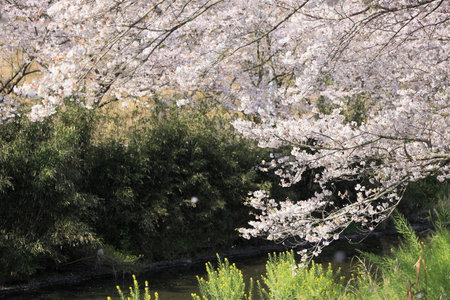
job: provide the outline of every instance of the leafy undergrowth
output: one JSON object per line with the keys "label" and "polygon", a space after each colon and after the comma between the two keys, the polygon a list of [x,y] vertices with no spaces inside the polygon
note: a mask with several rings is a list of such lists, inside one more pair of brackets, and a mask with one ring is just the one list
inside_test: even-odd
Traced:
{"label": "leafy undergrowth", "polygon": [[[312,262],[309,266],[301,267],[297,264],[293,251],[269,255],[265,274],[254,285],[252,278],[247,286],[244,281],[242,273],[234,264],[230,265],[229,261],[218,258],[218,268],[214,268],[211,263],[206,264],[207,276],[203,278],[197,277],[199,285],[200,295],[192,294],[193,300],[241,300],[258,299],[265,300],[320,299],[447,299],[448,289],[450,285],[450,276],[448,271],[450,264],[450,234],[447,228],[449,217],[447,213],[441,213],[435,225],[435,232],[424,241],[420,241],[416,234],[402,215],[394,216],[394,222],[397,229],[402,236],[402,241],[398,247],[391,250],[391,255],[384,257],[362,252],[355,266],[355,270],[348,279],[340,274],[340,270],[333,271],[330,264],[326,267]],[[137,282],[134,277],[134,288],[130,287],[130,299],[137,300],[139,295]],[[146,288],[145,293],[147,300],[150,294]]]}
{"label": "leafy undergrowth", "polygon": [[399,215],[395,217],[395,223],[397,230],[402,234],[403,239],[399,247],[392,250],[392,255],[385,257],[381,257],[366,253],[362,254],[363,259],[359,265],[359,276],[356,281],[356,288],[353,293],[359,299],[446,299],[450,285],[450,275],[449,271],[450,261],[450,234],[446,227],[448,220],[448,215],[441,214],[441,218],[435,225],[436,231],[426,242],[420,241],[415,233],[403,217]]}

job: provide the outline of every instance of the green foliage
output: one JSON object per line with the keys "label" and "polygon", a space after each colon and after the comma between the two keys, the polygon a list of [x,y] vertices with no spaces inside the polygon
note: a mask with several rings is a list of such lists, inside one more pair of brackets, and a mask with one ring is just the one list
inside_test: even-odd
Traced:
{"label": "green foliage", "polygon": [[64,262],[82,252],[97,241],[86,220],[92,217],[91,210],[97,206],[96,196],[85,193],[82,188],[86,175],[86,156],[91,140],[94,116],[91,112],[70,105],[66,110],[41,122],[30,122],[25,118],[1,125],[0,136],[0,275],[0,281],[4,278],[23,278],[46,266]]}
{"label": "green foliage", "polygon": [[347,122],[355,122],[359,125],[367,120],[367,113],[371,104],[373,100],[371,96],[363,93],[352,97],[344,97],[345,109],[342,113],[345,117]]}
{"label": "green foliage", "polygon": [[[312,263],[309,267],[299,268],[295,261],[293,251],[270,255],[266,267],[266,273],[262,278],[262,282],[258,280],[256,288],[257,299],[337,299],[345,289],[339,281],[343,278],[336,279],[337,273],[334,275],[330,267],[326,270],[319,264]],[[220,259],[216,271],[210,263],[205,264],[208,275],[207,280],[197,277],[201,296],[192,293],[193,299],[219,300],[228,299],[253,299],[253,280],[250,278],[250,285],[247,292],[241,271],[237,269],[235,265],[230,265],[226,258],[223,263]]]}
{"label": "green foliage", "polygon": [[411,183],[408,186],[398,207],[398,210],[407,217],[410,222],[418,223],[421,222],[430,222],[429,214],[428,212],[434,208],[442,207],[442,210],[448,210],[450,201],[449,200],[449,182],[440,183],[435,177],[427,177],[417,182]]}
{"label": "green foliage", "polygon": [[202,296],[201,297],[195,294],[191,294],[193,299],[218,300],[227,299],[232,300],[251,299],[251,294],[252,286],[250,286],[250,293],[248,296],[245,292],[245,285],[242,273],[234,264],[230,265],[229,261],[225,258],[223,262],[217,254],[218,260],[218,268],[215,270],[211,263],[206,263],[207,279],[197,277],[200,292]]}
{"label": "green foliage", "polygon": [[[185,110],[157,107],[149,114],[138,116],[140,121],[121,129],[121,116],[104,115],[99,111],[89,111],[68,103],[60,112],[40,122],[30,122],[26,117],[1,125],[0,136],[0,281],[24,279],[40,270],[51,269],[80,260],[96,265],[95,250],[111,245],[110,259],[125,267],[123,254],[133,257],[144,254],[146,259],[156,260],[197,255],[215,248],[226,248],[241,241],[234,228],[247,225],[249,210],[242,204],[248,192],[255,189],[265,180],[254,169],[265,153],[250,142],[239,138],[228,125],[229,119],[222,111],[212,115],[199,110]],[[109,122],[115,125],[110,133],[102,126]],[[198,197],[198,203],[191,202],[192,197]]]}
{"label": "green foliage", "polygon": [[[366,258],[373,263],[378,270],[377,272],[368,272],[366,268],[362,268],[359,276],[357,292],[355,294],[358,299],[404,299],[410,297],[418,298],[439,299],[448,292],[448,288],[450,285],[450,279],[448,271],[448,266],[450,266],[450,234],[447,228],[444,227],[445,221],[438,220],[436,231],[428,240],[426,243],[420,241],[403,216],[397,215],[394,220],[397,230],[402,234],[403,238],[402,242],[398,248],[392,249],[392,253],[390,256],[381,258],[365,254]],[[374,278],[374,274],[379,274],[379,278]]]}
{"label": "green foliage", "polygon": [[[107,243],[121,250],[137,254],[141,253],[152,259],[169,259],[183,255],[194,255],[211,248],[226,247],[240,240],[234,229],[245,225],[248,218],[248,209],[241,205],[248,192],[256,187],[260,179],[257,172],[251,168],[260,162],[262,151],[256,149],[250,142],[240,139],[228,128],[223,128],[221,117],[210,117],[194,111],[185,111],[157,108],[152,115],[141,118],[127,138],[100,140],[93,156],[95,163],[92,170],[90,186],[91,192],[100,198],[99,218],[94,226]],[[198,197],[198,203],[191,203],[191,197]]]}
{"label": "green foliage", "polygon": [[[448,267],[450,263],[450,234],[446,226],[448,222],[448,212],[438,212],[439,218],[435,223],[437,231],[430,237],[426,243],[420,241],[404,217],[400,215],[395,215],[395,225],[404,238],[398,248],[392,249],[391,256],[379,256],[372,254],[364,253],[356,265],[356,270],[348,276],[347,281],[345,276],[340,276],[340,270],[333,271],[330,264],[327,268],[313,262],[308,266],[299,266],[295,259],[293,251],[269,254],[265,275],[261,276],[261,281],[257,280],[254,288],[252,278],[247,290],[242,273],[234,264],[230,264],[227,259],[221,260],[218,255],[218,265],[215,269],[211,263],[206,263],[207,279],[197,277],[200,294],[190,294],[194,300],[225,300],[234,299],[238,300],[261,299],[287,300],[304,299],[419,299],[445,299],[449,283]],[[134,287],[130,287],[130,299],[139,299],[140,291],[135,277],[133,277]],[[126,299],[124,293],[117,287],[121,299]],[[144,300],[149,295],[147,282]]]}
{"label": "green foliage", "polygon": [[313,260],[310,266],[298,267],[294,258],[294,252],[288,252],[270,255],[266,268],[266,274],[262,279],[267,287],[267,291],[262,290],[263,299],[335,299],[340,295],[343,289],[336,278],[338,274],[333,274],[330,264],[326,270],[319,264],[315,264]]}
{"label": "green foliage", "polygon": [[[277,183],[279,178],[267,173],[262,174],[254,169],[269,151],[257,148],[252,142],[239,138],[228,124],[232,117],[220,109],[202,106],[197,109],[184,109],[157,107],[145,115],[131,115],[138,120],[123,130],[121,115],[104,115],[98,111],[89,111],[68,103],[61,111],[41,122],[31,122],[25,117],[0,126],[0,282],[27,278],[41,270],[55,269],[83,259],[92,266],[98,263],[94,252],[100,247],[106,250],[105,260],[131,269],[140,257],[153,260],[170,259],[183,256],[193,256],[242,243],[234,228],[248,225],[249,211],[242,203],[248,192],[263,187],[270,189],[273,196],[277,198],[304,196],[315,191],[312,182],[282,190]],[[296,277],[309,280],[308,274],[321,275],[317,266]],[[434,183],[429,183],[425,195],[437,193]],[[103,126],[107,122],[115,124],[108,134]],[[288,270],[281,267],[279,276],[289,276]],[[449,202],[440,196],[436,196],[438,201]],[[198,198],[198,202],[191,201],[192,197]],[[272,267],[280,265],[273,261]]]}
{"label": "green foliage", "polygon": [[[292,251],[270,255],[266,267],[266,272],[261,281],[257,280],[256,291],[257,299],[400,299],[445,299],[450,280],[448,273],[448,267],[450,263],[450,234],[446,226],[448,222],[448,212],[435,212],[439,216],[436,222],[436,231],[426,242],[420,241],[405,218],[397,214],[394,219],[396,228],[404,238],[398,247],[391,250],[391,256],[379,256],[367,253],[363,254],[356,266],[356,270],[345,281],[345,276],[340,276],[340,270],[333,272],[330,265],[326,268],[313,262],[308,266],[299,267]],[[219,261],[219,266],[217,270],[213,270],[212,265],[207,263],[208,281],[199,278],[199,286],[203,297],[194,294],[193,299],[251,299],[252,286],[249,290],[249,297],[245,293],[245,285],[240,271],[226,261],[225,265]],[[230,290],[232,285],[235,290],[241,291],[241,295],[234,298],[227,294],[219,293]]]}
{"label": "green foliage", "polygon": [[41,260],[51,253],[38,241],[33,242],[29,242],[25,235],[19,235],[1,230],[0,233],[0,278],[19,278],[22,276],[32,274],[36,272],[36,268]]}
{"label": "green foliage", "polygon": [[262,278],[268,290],[260,289],[261,298],[268,299],[406,299],[414,299],[418,298],[431,299],[444,299],[450,282],[448,267],[450,263],[450,234],[446,226],[448,222],[448,212],[437,212],[436,231],[426,242],[420,241],[405,218],[399,214],[395,216],[394,221],[396,228],[403,238],[399,246],[395,248],[389,256],[379,256],[367,253],[362,253],[365,260],[361,259],[354,274],[352,274],[346,284],[343,277],[338,278],[338,273],[333,274],[330,268],[326,271],[319,265],[313,264],[307,268],[301,269],[296,269],[295,259],[292,252],[283,253],[269,257],[266,276]]}
{"label": "green foliage", "polygon": [[[367,112],[370,105],[373,100],[371,95],[362,93],[362,94],[351,96],[353,97],[344,97],[341,99],[344,104],[341,113],[345,118],[345,121],[349,123],[354,122],[359,125],[366,121],[367,117]],[[328,98],[321,96],[317,100],[317,106],[320,112],[324,114],[330,114],[335,109],[339,107],[338,105],[334,104]]]}

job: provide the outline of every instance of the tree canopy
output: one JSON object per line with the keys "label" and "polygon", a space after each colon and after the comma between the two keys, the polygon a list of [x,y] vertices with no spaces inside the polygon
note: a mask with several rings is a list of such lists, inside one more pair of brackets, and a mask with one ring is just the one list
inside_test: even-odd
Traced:
{"label": "tree canopy", "polygon": [[[13,116],[19,95],[41,100],[30,112],[30,119],[38,120],[55,112],[64,98],[71,97],[87,108],[101,106],[113,101],[155,96],[165,90],[174,89],[183,93],[185,104],[196,91],[212,95],[221,103],[255,117],[236,121],[234,125],[243,135],[258,140],[260,147],[289,147],[289,155],[275,158],[267,164],[281,177],[282,184],[287,186],[299,182],[306,171],[317,170],[315,180],[320,188],[315,195],[300,201],[275,201],[263,191],[255,191],[248,203],[261,211],[251,228],[240,230],[244,236],[266,236],[275,240],[294,239],[299,242],[318,242],[315,255],[353,221],[371,228],[389,215],[400,199],[407,184],[434,175],[441,181],[449,179],[450,114],[448,88],[450,3],[442,0],[266,0],[175,0],[68,1],[7,0],[1,2],[0,47],[3,61],[10,60],[11,75],[1,77],[0,96],[1,121]],[[335,185],[339,180],[354,181],[355,198]],[[35,71],[41,74],[26,80]],[[20,55],[20,61],[11,59]]]}

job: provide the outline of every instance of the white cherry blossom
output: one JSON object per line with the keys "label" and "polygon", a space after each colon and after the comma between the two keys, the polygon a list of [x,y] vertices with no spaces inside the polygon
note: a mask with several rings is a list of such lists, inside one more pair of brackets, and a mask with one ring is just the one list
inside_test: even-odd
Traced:
{"label": "white cherry blossom", "polygon": [[[320,247],[335,239],[352,221],[371,228],[388,216],[400,199],[407,184],[433,175],[442,181],[449,180],[450,109],[449,104],[450,2],[437,0],[302,0],[174,0],[128,0],[118,1],[96,0],[10,0],[0,2],[0,49],[2,66],[9,65],[12,72],[0,77],[0,122],[11,119],[16,108],[15,97],[31,95],[42,102],[33,107],[29,115],[32,120],[39,120],[55,112],[64,99],[70,96],[85,107],[98,107],[114,101],[134,101],[142,97],[154,97],[167,90],[178,90],[185,96],[176,105],[185,105],[196,92],[204,93],[233,109],[238,109],[251,118],[236,121],[233,126],[245,136],[257,140],[261,147],[290,147],[290,156],[275,158],[263,167],[275,169],[285,187],[300,182],[308,170],[321,169],[315,179],[321,191],[298,202],[280,199],[276,201],[264,192],[254,192],[247,202],[261,213],[242,233],[246,237],[263,235],[273,239],[297,244],[305,242],[318,243],[312,253],[319,254]],[[332,200],[333,182],[343,179],[356,182],[356,198],[342,190],[339,205]],[[351,108],[358,109],[359,119],[351,119]]]}

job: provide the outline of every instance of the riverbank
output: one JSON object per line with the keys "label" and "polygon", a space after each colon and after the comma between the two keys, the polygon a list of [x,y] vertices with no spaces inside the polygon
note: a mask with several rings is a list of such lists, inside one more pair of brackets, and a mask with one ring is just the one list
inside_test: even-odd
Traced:
{"label": "riverbank", "polygon": [[[81,284],[92,280],[129,275],[131,272],[115,272],[112,270],[103,270],[99,271],[66,272],[59,274],[39,276],[28,283],[4,286],[0,285],[0,298],[8,296],[37,291],[41,289],[55,288],[56,287]],[[206,262],[216,260],[216,254],[212,254],[194,258],[186,258],[167,261],[163,261],[146,264],[139,272],[151,273],[173,268],[186,268],[194,265],[198,265]],[[231,259],[251,257],[256,256],[275,251],[283,251],[287,248],[281,245],[276,245],[272,246],[264,246],[256,248],[241,249],[219,252],[220,257],[227,257]]]}
{"label": "riverbank", "polygon": [[[47,289],[82,284],[93,280],[110,278],[128,276],[130,272],[117,272],[111,270],[91,270],[75,272],[65,272],[54,274],[40,276],[32,279],[30,282],[21,284],[0,286],[0,299],[9,296],[38,291],[42,289]],[[168,269],[183,268],[187,268],[207,262],[216,260],[216,253],[192,258],[187,258],[149,263],[144,265],[138,272],[151,273],[156,273]],[[222,257],[226,257],[232,260],[237,259],[248,258],[265,254],[271,252],[277,252],[287,250],[283,245],[272,245],[242,249],[235,249],[224,251],[219,251],[218,254]],[[367,238],[379,238],[385,236],[394,236],[399,234],[394,230],[385,230],[383,231],[376,231],[368,233],[358,234],[344,235],[339,238],[340,241],[351,241],[357,243]],[[433,225],[417,225],[413,227],[416,232],[420,232],[428,229],[432,229]]]}

